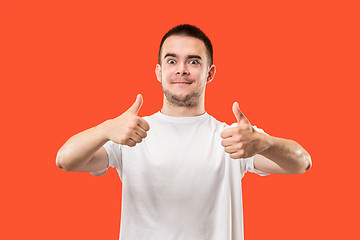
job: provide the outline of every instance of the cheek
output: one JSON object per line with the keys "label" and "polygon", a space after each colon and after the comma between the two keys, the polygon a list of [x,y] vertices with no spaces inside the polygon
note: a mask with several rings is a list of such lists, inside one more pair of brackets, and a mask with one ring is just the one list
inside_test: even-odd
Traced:
{"label": "cheek", "polygon": [[171,74],[170,73],[165,71],[164,73],[163,71],[162,78],[164,80],[166,80],[170,78]]}
{"label": "cheek", "polygon": [[197,73],[197,77],[198,75],[199,79],[204,80],[206,81],[207,77],[207,73],[206,69],[198,69]]}
{"label": "cheek", "polygon": [[169,78],[167,77],[171,76],[172,71],[171,68],[163,68],[162,70],[162,74],[161,74],[163,78]]}

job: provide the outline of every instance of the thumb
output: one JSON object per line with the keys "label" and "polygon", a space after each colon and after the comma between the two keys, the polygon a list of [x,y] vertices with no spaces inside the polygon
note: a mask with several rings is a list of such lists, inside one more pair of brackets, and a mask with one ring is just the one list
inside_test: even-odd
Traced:
{"label": "thumb", "polygon": [[235,101],[232,107],[233,112],[235,117],[236,117],[237,123],[240,124],[242,122],[248,122],[247,118],[244,115],[241,111],[239,107],[239,104],[236,102]]}
{"label": "thumb", "polygon": [[128,112],[130,112],[136,115],[137,115],[141,107],[143,102],[143,98],[141,94],[138,94],[136,100],[133,104],[127,111]]}

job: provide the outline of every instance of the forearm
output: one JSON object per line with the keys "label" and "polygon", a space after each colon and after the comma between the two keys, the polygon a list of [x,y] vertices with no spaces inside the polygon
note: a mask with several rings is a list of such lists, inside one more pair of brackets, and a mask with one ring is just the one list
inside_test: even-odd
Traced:
{"label": "forearm", "polygon": [[145,138],[150,127],[147,121],[137,115],[143,100],[141,94],[138,94],[135,103],[125,112],[116,118],[108,120],[95,127],[91,128],[73,136],[62,146],[58,152],[56,160],[56,165],[66,171],[88,171],[92,172],[105,169],[107,167],[108,161],[107,155],[105,150],[100,148],[109,140],[118,144],[125,145],[132,147],[141,142],[143,138]]}
{"label": "forearm", "polygon": [[105,129],[106,121],[94,127],[79,133],[71,137],[59,150],[57,154],[56,161],[57,166],[67,171],[70,171],[85,165],[91,158],[108,140],[105,133]]}
{"label": "forearm", "polygon": [[285,170],[290,173],[303,173],[311,167],[311,157],[307,152],[301,145],[296,142],[292,140],[279,138],[263,134],[262,137],[267,147],[265,150],[259,153],[260,154],[276,163],[278,165]]}

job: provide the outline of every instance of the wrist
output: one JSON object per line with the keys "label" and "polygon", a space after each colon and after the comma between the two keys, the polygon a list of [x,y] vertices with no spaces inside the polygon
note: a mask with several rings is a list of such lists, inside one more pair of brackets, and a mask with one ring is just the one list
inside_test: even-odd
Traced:
{"label": "wrist", "polygon": [[109,133],[110,126],[111,122],[111,120],[107,120],[102,123],[101,123],[95,127],[95,131],[99,134],[102,139],[104,139],[104,141],[108,141],[110,140]]}
{"label": "wrist", "polygon": [[272,137],[266,134],[259,132],[257,132],[259,141],[259,150],[258,154],[264,155],[265,154],[270,150],[272,145],[274,144],[273,141]]}

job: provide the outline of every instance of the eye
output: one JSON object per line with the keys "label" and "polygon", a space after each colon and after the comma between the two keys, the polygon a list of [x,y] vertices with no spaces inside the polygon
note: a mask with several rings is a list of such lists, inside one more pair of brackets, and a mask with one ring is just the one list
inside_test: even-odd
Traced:
{"label": "eye", "polygon": [[170,59],[166,62],[169,64],[175,64],[176,63],[175,60],[171,59]]}
{"label": "eye", "polygon": [[192,64],[197,64],[200,63],[196,60],[190,60],[189,63]]}

